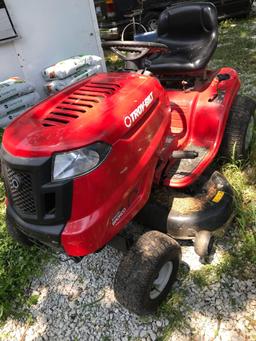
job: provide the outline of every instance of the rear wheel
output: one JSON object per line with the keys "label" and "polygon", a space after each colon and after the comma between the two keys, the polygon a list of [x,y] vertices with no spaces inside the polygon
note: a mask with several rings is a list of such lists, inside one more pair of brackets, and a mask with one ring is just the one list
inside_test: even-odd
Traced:
{"label": "rear wheel", "polygon": [[150,12],[146,14],[142,20],[143,25],[145,26],[148,31],[152,31],[157,30],[159,15],[159,13],[157,12]]}
{"label": "rear wheel", "polygon": [[34,244],[27,236],[17,229],[12,221],[11,221],[7,216],[6,221],[7,230],[11,237],[20,244],[24,246],[29,247],[33,246]]}
{"label": "rear wheel", "polygon": [[141,236],[129,251],[127,255],[122,260],[116,274],[114,286],[115,295],[117,299],[123,306],[139,315],[144,315],[154,312],[162,301],[166,298],[172,285],[176,279],[178,271],[181,254],[181,250],[179,244],[174,240],[168,236],[158,231],[150,231]]}
{"label": "rear wheel", "polygon": [[254,129],[255,125],[255,115],[256,103],[250,97],[238,95],[235,100],[230,111],[229,116],[224,135],[222,144],[220,150],[220,156],[224,157],[228,159],[246,159],[248,156],[253,138]]}

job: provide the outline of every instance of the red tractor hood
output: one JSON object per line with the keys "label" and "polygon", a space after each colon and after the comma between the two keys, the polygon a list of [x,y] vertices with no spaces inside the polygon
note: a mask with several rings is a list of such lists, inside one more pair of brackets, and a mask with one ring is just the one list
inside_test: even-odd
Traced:
{"label": "red tractor hood", "polygon": [[26,112],[12,123],[5,131],[3,138],[3,145],[6,151],[16,156],[23,157],[34,157],[49,156],[54,153],[74,149],[100,141],[113,145],[116,141],[131,133],[139,122],[148,111],[164,94],[163,88],[155,78],[134,73],[112,73],[110,74],[98,74],[69,87],[57,94],[45,100]]}

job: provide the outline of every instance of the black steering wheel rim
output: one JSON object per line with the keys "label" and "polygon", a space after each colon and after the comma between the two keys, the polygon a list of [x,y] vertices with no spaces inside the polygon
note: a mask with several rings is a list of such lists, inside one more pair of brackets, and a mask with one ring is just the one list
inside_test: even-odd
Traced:
{"label": "black steering wheel rim", "polygon": [[[110,49],[122,59],[126,61],[132,61],[137,60],[142,58],[148,54],[159,53],[169,51],[168,46],[165,45],[157,42],[132,41],[106,41],[101,43],[103,48],[108,48]],[[140,53],[136,56],[128,56],[124,54],[119,50],[130,52],[135,52]]]}

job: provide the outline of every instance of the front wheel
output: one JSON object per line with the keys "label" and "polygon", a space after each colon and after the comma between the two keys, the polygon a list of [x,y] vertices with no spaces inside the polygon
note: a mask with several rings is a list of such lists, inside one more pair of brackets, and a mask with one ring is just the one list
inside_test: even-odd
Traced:
{"label": "front wheel", "polygon": [[153,313],[167,296],[172,285],[176,279],[178,271],[181,255],[181,248],[177,242],[167,235],[157,231],[150,231],[141,236],[125,257],[122,260],[116,274],[114,286],[115,295],[120,304],[121,304],[129,310],[139,315],[143,315]]}
{"label": "front wheel", "polygon": [[249,97],[245,96],[238,95],[235,100],[230,111],[229,116],[223,138],[222,144],[220,150],[220,156],[221,156],[230,160],[233,159],[238,159],[242,160],[248,157],[251,145],[253,139],[253,135],[255,126],[255,116],[256,102]]}

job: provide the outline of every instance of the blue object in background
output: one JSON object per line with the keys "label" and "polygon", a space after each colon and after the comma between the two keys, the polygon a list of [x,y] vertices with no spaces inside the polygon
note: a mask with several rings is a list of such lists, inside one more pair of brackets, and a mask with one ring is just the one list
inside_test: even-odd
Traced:
{"label": "blue object in background", "polygon": [[150,31],[152,32],[148,32],[135,35],[134,40],[137,41],[152,42],[156,42],[158,37],[157,32],[158,31]]}

